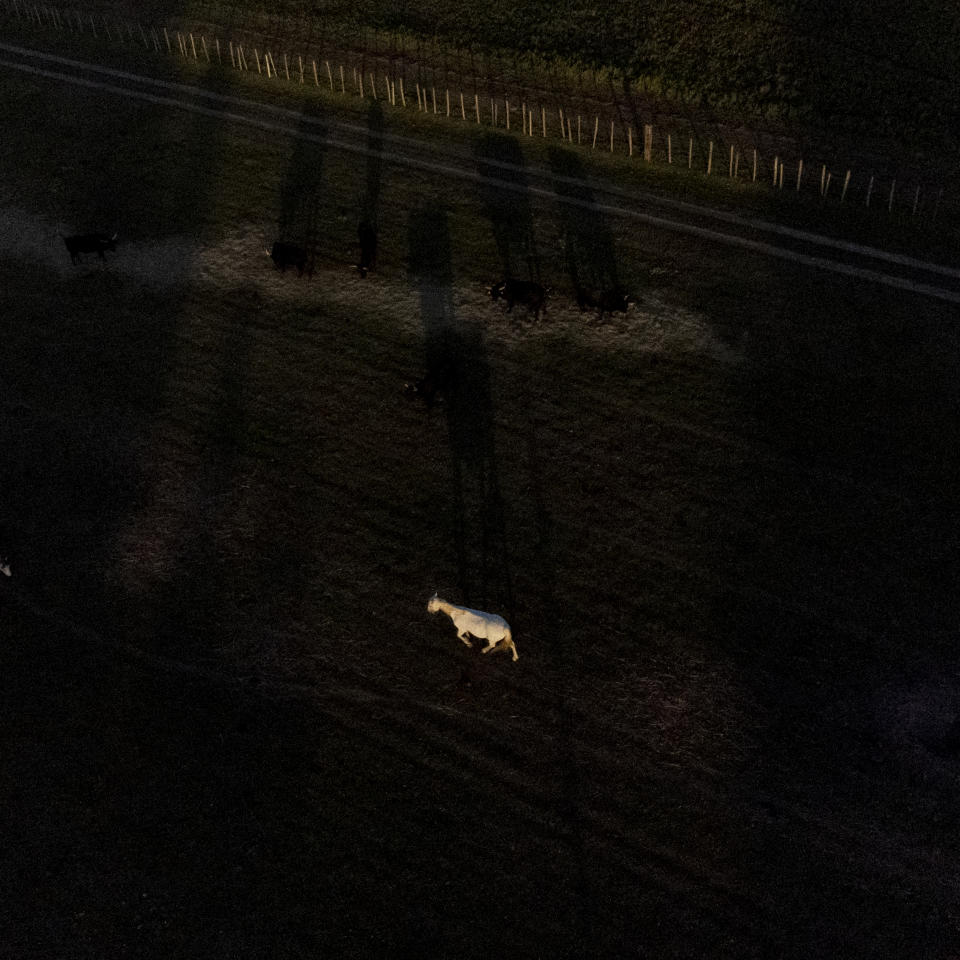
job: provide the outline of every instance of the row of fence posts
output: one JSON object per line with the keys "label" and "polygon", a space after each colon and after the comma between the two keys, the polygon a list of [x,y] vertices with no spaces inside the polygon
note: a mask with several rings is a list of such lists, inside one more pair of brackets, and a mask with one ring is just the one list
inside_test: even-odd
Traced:
{"label": "row of fence posts", "polygon": [[[123,26],[114,20],[113,31],[107,18],[13,0],[6,0],[7,10],[42,27],[50,24],[59,31],[67,29],[82,34],[89,27],[90,34],[98,40],[97,18],[107,38],[124,42]],[[414,83],[418,112],[455,116],[457,104],[462,122],[467,120],[467,101],[460,91],[458,104],[447,87],[438,106],[436,87]],[[173,31],[177,50],[182,58],[211,63],[224,64],[219,38],[213,40],[213,57],[204,35],[190,32]],[[596,149],[600,132],[600,116],[595,114],[592,135],[577,113],[575,135],[572,115],[557,107],[559,139]],[[535,108],[520,99],[520,134],[534,138],[536,129],[544,139],[553,133],[547,110],[539,105]],[[308,65],[299,54],[294,65],[286,52],[282,56],[284,79],[304,84],[311,75],[316,88],[321,86],[317,60],[311,59]],[[126,23],[127,41],[140,42],[145,49],[161,54],[160,34],[152,27],[146,32],[141,24]],[[403,78],[394,81],[384,74],[381,85],[384,99],[393,106],[408,106]],[[251,47],[257,72],[271,79],[280,77],[281,71],[272,52]],[[375,73],[368,73],[369,84],[365,86],[363,71],[352,67],[352,86],[361,98],[368,95],[381,100]],[[243,45],[228,41],[226,47],[231,67],[244,72],[252,69]],[[344,66],[338,65],[336,86],[330,60],[324,60],[324,74],[331,92],[347,93]],[[654,127],[646,123],[643,128],[642,156],[646,162],[653,163]],[[772,186],[783,191],[786,163],[775,155],[772,164]],[[741,150],[729,146],[728,178],[740,180]],[[487,101],[475,93],[469,112],[477,124],[482,124]],[[504,97],[503,124],[508,131],[515,128],[516,104]],[[820,198],[827,199],[834,176],[822,163],[819,190]],[[492,127],[500,126],[499,101],[489,97],[489,119]],[[845,202],[852,177],[852,169],[845,171],[838,201]],[[706,175],[713,176],[715,144],[711,139],[707,150]],[[865,194],[864,206],[871,207],[877,179],[871,174]],[[673,165],[674,134],[667,132],[665,147],[667,164]],[[892,178],[886,200],[887,212],[892,212],[898,182]],[[755,147],[752,152],[751,181],[758,181],[759,155]],[[910,213],[915,217],[920,206],[921,186],[915,186]],[[795,189],[799,194],[804,174],[804,160],[797,161]],[[168,55],[174,55],[174,43],[166,26],[161,30]],[[627,156],[634,157],[633,128],[626,126]],[[693,170],[694,138],[687,138],[687,168]],[[609,121],[609,152],[615,152],[616,122]],[[942,187],[935,197],[931,221],[935,220],[944,193]]]}

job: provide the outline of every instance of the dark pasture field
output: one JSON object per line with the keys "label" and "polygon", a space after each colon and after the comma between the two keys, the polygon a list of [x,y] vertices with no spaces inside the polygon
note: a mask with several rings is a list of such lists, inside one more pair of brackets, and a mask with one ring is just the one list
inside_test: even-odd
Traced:
{"label": "dark pasture field", "polygon": [[[0,536],[14,573],[0,582],[0,954],[6,958],[519,957],[954,958],[960,946],[958,548],[956,416],[960,376],[954,308],[670,235],[535,197],[450,181],[293,139],[3,74],[0,218]],[[425,612],[434,590],[446,599],[505,615],[521,659],[462,646],[448,620]],[[506,315],[485,287],[531,254],[554,289],[545,321]],[[571,269],[581,278],[617,278],[639,298],[635,311],[598,326],[572,304]],[[116,254],[72,266],[57,231],[100,227],[122,232]],[[262,249],[275,237],[306,238],[318,251],[312,278],[274,272]],[[362,281],[353,268],[357,219],[366,213],[380,223],[379,269]],[[404,382],[446,369],[450,396],[432,409],[403,395]],[[475,163],[523,155],[505,137],[477,140]],[[376,149],[386,121],[370,106],[368,143]],[[555,150],[555,170],[569,175],[577,159]]]}

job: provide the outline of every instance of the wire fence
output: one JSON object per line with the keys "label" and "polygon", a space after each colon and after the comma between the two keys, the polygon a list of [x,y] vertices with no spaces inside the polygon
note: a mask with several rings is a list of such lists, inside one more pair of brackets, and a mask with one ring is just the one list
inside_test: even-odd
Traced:
{"label": "wire fence", "polygon": [[775,193],[837,204],[855,204],[925,225],[955,214],[942,181],[916,174],[899,175],[880,159],[875,171],[833,159],[804,157],[795,144],[753,134],[744,127],[703,136],[695,122],[675,118],[668,124],[645,122],[637,103],[621,98],[603,103],[593,92],[567,82],[547,83],[516,68],[493,73],[471,55],[460,52],[454,59],[433,47],[409,49],[398,35],[390,44],[358,45],[353,49],[330,49],[322,38],[310,35],[300,44],[289,27],[259,40],[243,29],[221,39],[202,25],[153,26],[101,13],[28,3],[23,0],[0,0],[8,21],[43,31],[80,36],[142,50],[144,54],[254,74],[267,83],[322,88],[334,96],[373,98],[398,109],[413,110],[445,120],[501,129],[521,137],[558,141],[587,150],[624,154],[645,163],[685,168],[705,176],[765,186]]}

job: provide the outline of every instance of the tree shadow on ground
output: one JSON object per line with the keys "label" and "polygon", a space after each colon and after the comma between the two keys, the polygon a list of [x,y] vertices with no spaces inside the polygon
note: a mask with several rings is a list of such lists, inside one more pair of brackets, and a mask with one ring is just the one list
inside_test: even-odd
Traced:
{"label": "tree shadow on ground", "polygon": [[513,602],[508,538],[504,507],[499,486],[497,461],[493,433],[493,405],[490,387],[490,372],[481,323],[456,316],[453,303],[451,246],[446,210],[427,204],[412,212],[408,229],[409,271],[419,291],[427,374],[444,385],[447,399],[444,409],[451,452],[453,477],[454,533],[458,565],[458,585],[464,602],[494,601],[512,610]]}
{"label": "tree shadow on ground", "polygon": [[516,138],[491,132],[475,142],[473,150],[477,172],[480,176],[479,193],[484,212],[491,226],[504,277],[515,277],[536,280],[540,278],[539,260],[523,155]]}
{"label": "tree shadow on ground", "polygon": [[371,100],[367,112],[367,150],[365,188],[359,202],[359,213],[360,221],[369,223],[376,227],[379,221],[380,203],[380,194],[382,182],[383,166],[382,152],[384,145],[384,134],[385,126],[383,109],[378,100]]}
{"label": "tree shadow on ground", "polygon": [[277,228],[279,232],[277,239],[303,247],[307,252],[311,273],[321,242],[321,231],[329,218],[324,180],[324,162],[326,147],[316,139],[325,135],[326,127],[317,121],[322,115],[321,107],[316,101],[307,101],[297,130],[306,136],[292,139],[292,150],[285,177],[280,189],[280,204]]}
{"label": "tree shadow on ground", "polygon": [[556,205],[563,235],[566,267],[576,293],[587,290],[601,291],[620,290],[621,286],[613,234],[605,217],[596,207],[595,197],[588,183],[588,175],[579,156],[571,150],[553,147],[548,150],[549,165],[554,177],[554,189],[559,197],[568,201]]}

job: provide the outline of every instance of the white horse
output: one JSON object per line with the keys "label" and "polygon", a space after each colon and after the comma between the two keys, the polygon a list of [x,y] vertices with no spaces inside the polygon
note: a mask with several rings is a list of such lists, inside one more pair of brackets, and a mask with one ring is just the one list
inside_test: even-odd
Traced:
{"label": "white horse", "polygon": [[11,568],[8,560],[4,557],[0,557],[0,573],[6,576],[11,577]]}
{"label": "white horse", "polygon": [[448,615],[456,628],[459,639],[468,646],[473,647],[468,635],[487,641],[487,645],[482,651],[485,655],[501,642],[504,649],[512,650],[513,660],[517,660],[518,656],[509,625],[503,618],[497,615],[471,609],[446,602],[434,594],[427,603],[427,610],[431,613],[443,612]]}

